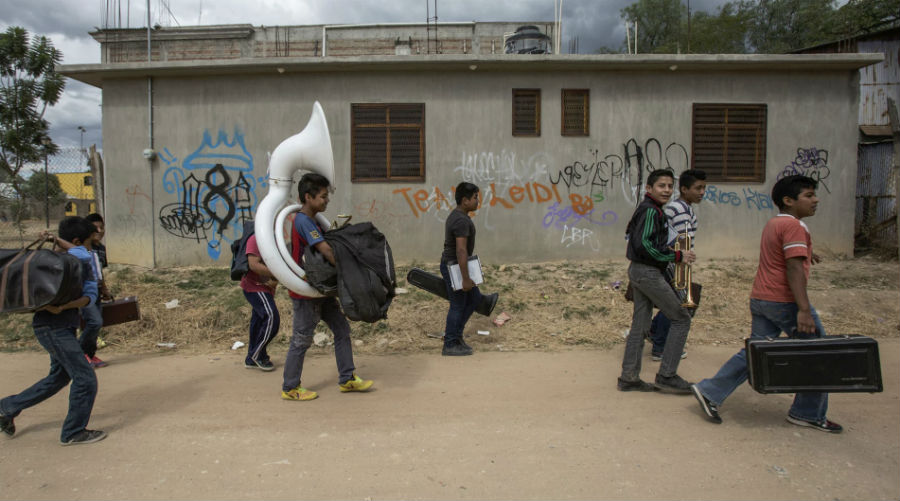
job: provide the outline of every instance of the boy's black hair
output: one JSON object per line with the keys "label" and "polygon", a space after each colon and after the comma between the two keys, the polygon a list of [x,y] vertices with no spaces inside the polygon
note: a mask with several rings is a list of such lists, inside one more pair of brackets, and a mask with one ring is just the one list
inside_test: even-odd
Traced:
{"label": "boy's black hair", "polygon": [[782,210],[785,208],[783,198],[786,196],[794,200],[796,200],[801,192],[805,189],[817,189],[817,181],[807,176],[801,175],[790,175],[783,178],[775,183],[772,189],[771,196],[774,203]]}
{"label": "boy's black hair", "polygon": [[313,173],[307,173],[302,176],[298,184],[298,195],[300,203],[306,203],[305,195],[308,194],[312,197],[314,197],[324,188],[329,188],[330,184],[327,178],[319,174]]}
{"label": "boy's black hair", "polygon": [[455,192],[455,199],[458,206],[464,198],[470,198],[481,190],[477,186],[468,182],[462,182],[457,185]]}
{"label": "boy's black hair", "polygon": [[77,238],[82,244],[90,238],[93,233],[97,231],[95,226],[84,218],[76,216],[69,216],[60,221],[58,229],[59,238],[73,243]]}
{"label": "boy's black hair", "polygon": [[656,169],[650,173],[647,179],[647,186],[653,186],[657,180],[661,177],[668,177],[672,178],[674,183],[674,174],[671,170],[665,169]]}
{"label": "boy's black hair", "polygon": [[679,177],[679,190],[683,189],[689,189],[698,181],[706,181],[706,171],[690,169],[692,170],[686,170],[681,173]]}
{"label": "boy's black hair", "polygon": [[104,221],[103,217],[98,213],[91,213],[84,218],[90,223],[99,222],[103,223]]}

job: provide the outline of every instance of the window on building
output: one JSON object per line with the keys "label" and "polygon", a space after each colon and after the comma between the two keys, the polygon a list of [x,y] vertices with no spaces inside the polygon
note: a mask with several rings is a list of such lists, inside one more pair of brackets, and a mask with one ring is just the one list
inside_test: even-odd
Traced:
{"label": "window on building", "polygon": [[88,175],[89,176],[84,176],[83,180],[84,186],[92,186],[92,176]]}
{"label": "window on building", "polygon": [[372,104],[351,104],[351,180],[355,182],[378,181],[425,181],[425,146],[424,123],[425,107],[424,103]]}
{"label": "window on building", "polygon": [[561,136],[590,136],[589,121],[589,89],[562,89],[562,103]]}
{"label": "window on building", "polygon": [[721,182],[734,181],[763,183],[765,179],[766,135],[767,104],[699,104],[695,103],[693,107],[692,128],[692,168],[704,170],[708,176],[708,180]]}
{"label": "window on building", "polygon": [[541,133],[541,124],[540,109],[541,93],[540,89],[513,89],[512,122],[512,135],[524,137],[539,137]]}

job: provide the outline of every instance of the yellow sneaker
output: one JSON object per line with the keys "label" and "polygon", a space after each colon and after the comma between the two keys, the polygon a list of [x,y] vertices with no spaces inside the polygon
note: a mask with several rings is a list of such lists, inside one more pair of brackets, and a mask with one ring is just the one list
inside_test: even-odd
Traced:
{"label": "yellow sneaker", "polygon": [[354,373],[353,378],[344,383],[339,385],[341,392],[351,392],[356,391],[360,392],[367,391],[373,384],[373,380],[364,380],[362,379]]}
{"label": "yellow sneaker", "polygon": [[281,398],[287,400],[303,401],[315,399],[318,395],[317,392],[305,389],[299,386],[289,391],[281,391]]}

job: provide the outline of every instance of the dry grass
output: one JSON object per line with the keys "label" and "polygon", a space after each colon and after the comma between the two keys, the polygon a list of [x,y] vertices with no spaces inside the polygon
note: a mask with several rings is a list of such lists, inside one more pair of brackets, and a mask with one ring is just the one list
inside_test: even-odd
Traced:
{"label": "dry grass", "polygon": [[[605,348],[621,342],[631,322],[631,305],[623,298],[627,261],[621,260],[585,262],[557,262],[497,265],[486,262],[484,292],[498,292],[501,298],[493,314],[506,311],[513,319],[500,328],[485,317],[475,314],[466,329],[466,338],[478,350],[561,350],[577,348]],[[132,266],[112,265],[106,274],[115,296],[134,295],[139,297],[143,320],[105,329],[102,335],[118,351],[130,352],[167,351],[156,343],[174,343],[178,351],[215,352],[229,349],[235,340],[245,342],[250,309],[236,283],[231,281],[224,267],[196,267],[150,270]],[[815,267],[809,293],[830,333],[860,333],[878,337],[897,337],[900,314],[898,262],[868,258],[854,259],[833,258]],[[410,292],[395,297],[387,320],[371,324],[352,322],[355,353],[391,353],[432,352],[438,350],[441,341],[427,335],[441,333],[447,309],[447,302],[405,283],[405,274],[413,266],[436,271],[436,263],[397,265],[398,280]],[[755,260],[713,260],[696,267],[694,277],[704,285],[701,307],[694,320],[688,343],[739,343],[749,332],[748,296],[756,266]],[[38,349],[30,328],[30,315],[0,315],[0,350]],[[285,289],[281,288],[275,297],[282,317],[280,333],[270,348],[275,353],[285,352],[291,324],[291,305]],[[179,306],[169,309],[163,304],[177,298]],[[330,352],[328,345],[313,349],[319,352]],[[477,335],[478,329],[491,332],[486,336]]]}

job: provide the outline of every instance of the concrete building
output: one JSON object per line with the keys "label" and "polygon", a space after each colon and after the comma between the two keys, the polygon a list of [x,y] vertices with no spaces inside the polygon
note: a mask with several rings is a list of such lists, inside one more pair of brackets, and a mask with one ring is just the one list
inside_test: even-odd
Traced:
{"label": "concrete building", "polygon": [[[484,202],[476,217],[477,252],[487,263],[623,257],[624,228],[642,194],[647,173],[656,168],[703,168],[711,174],[706,199],[698,209],[701,227],[696,249],[703,259],[738,256],[756,258],[762,226],[777,211],[769,196],[772,184],[784,173],[829,171],[821,180],[819,214],[809,221],[817,248],[849,254],[853,249],[859,69],[882,60],[881,54],[774,55],[514,55],[487,52],[484,39],[472,44],[472,52],[435,54],[335,55],[336,32],[349,37],[352,30],[328,30],[322,56],[307,46],[306,53],[260,57],[259,43],[233,46],[228,55],[177,57],[158,41],[149,63],[136,56],[111,56],[118,51],[99,35],[104,63],[64,66],[61,73],[103,89],[103,117],[106,221],[111,261],[152,266],[229,263],[229,246],[266,192],[267,153],[306,125],[314,101],[320,101],[326,113],[335,162],[336,188],[327,215],[353,214],[353,221],[372,221],[387,237],[398,261],[437,261],[441,250],[445,216],[454,206],[452,188],[463,179],[480,185]],[[191,41],[198,55],[224,44],[214,31]],[[239,29],[249,33],[244,39],[271,40],[273,28],[216,27],[225,34]],[[142,151],[153,148],[154,159],[144,159]],[[400,31],[383,39],[405,39]]]}

